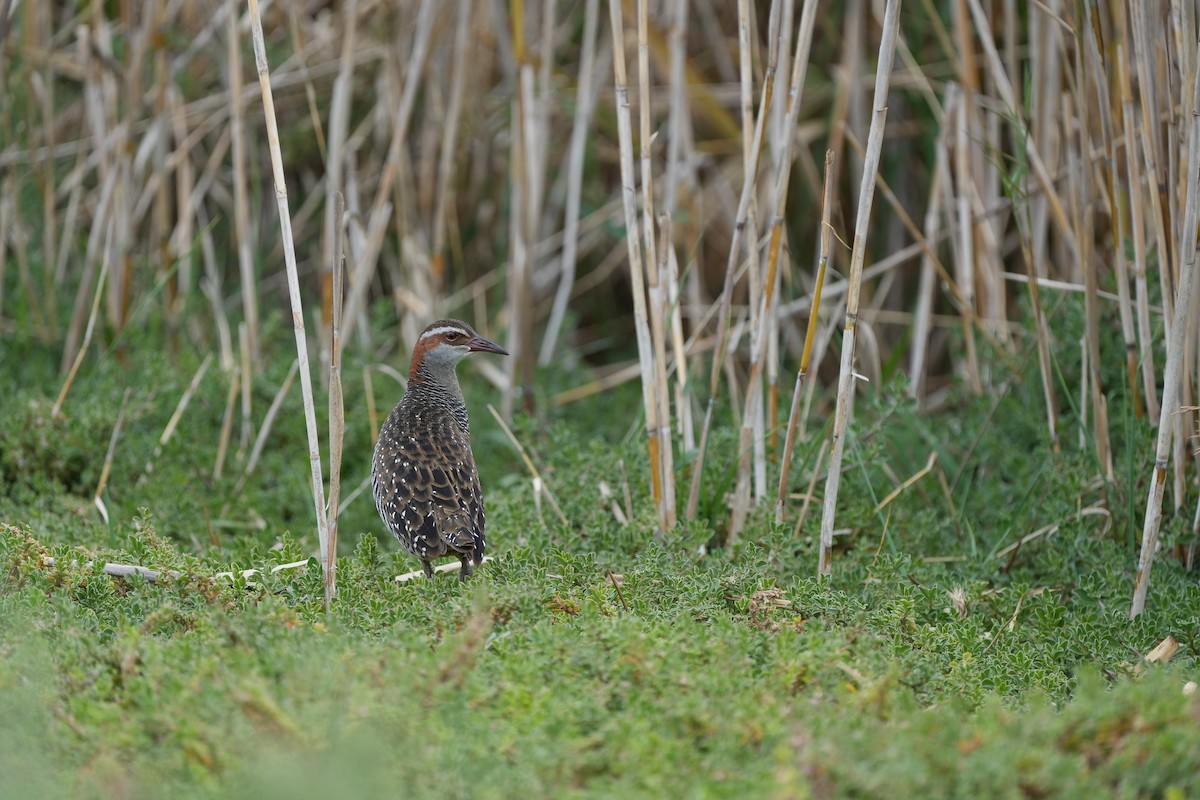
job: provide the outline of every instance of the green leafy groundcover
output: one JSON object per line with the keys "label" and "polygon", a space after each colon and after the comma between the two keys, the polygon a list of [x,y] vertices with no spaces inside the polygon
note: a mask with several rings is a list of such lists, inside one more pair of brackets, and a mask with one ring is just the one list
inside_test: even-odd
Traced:
{"label": "green leafy groundcover", "polygon": [[[340,596],[328,620],[320,609],[321,586],[316,567],[234,580],[210,578],[216,567],[182,555],[143,516],[127,527],[127,547],[97,554],[99,562],[135,555],[183,575],[163,584],[107,576],[68,546],[48,546],[30,529],[5,525],[0,541],[6,584],[0,600],[0,765],[13,797],[642,796],[929,797],[1188,797],[1200,789],[1200,694],[1187,685],[1194,668],[1141,666],[1136,653],[1083,667],[1088,631],[1052,593],[1028,594],[1013,629],[1003,624],[1014,605],[976,591],[955,605],[945,592],[916,584],[907,559],[884,559],[863,587],[850,593],[813,579],[763,580],[765,563],[751,556],[744,565],[686,558],[668,545],[647,547],[614,579],[590,555],[557,548],[513,548],[465,586],[451,580],[398,584],[391,579],[402,560],[382,554],[370,536],[342,564]],[[1088,624],[1101,640],[1131,624],[1114,615]],[[291,540],[270,558],[288,561],[299,554]]]}
{"label": "green leafy groundcover", "polygon": [[[54,357],[23,359],[0,416],[0,796],[17,798],[636,797],[1003,798],[1200,797],[1200,695],[1187,687],[1200,677],[1200,581],[1172,555],[1189,541],[1190,516],[1167,517],[1146,613],[1127,619],[1145,481],[1140,465],[1154,430],[1115,394],[1111,403],[1116,477],[1100,483],[1088,447],[1048,447],[1036,376],[989,398],[955,397],[937,418],[918,413],[901,388],[888,385],[858,400],[846,452],[832,578],[813,578],[820,500],[795,530],[822,436],[814,426],[798,447],[788,521],[776,526],[768,501],[753,512],[736,546],[712,547],[736,473],[737,433],[727,406],[718,409],[697,517],[657,540],[638,420],[636,385],[513,424],[567,520],[535,496],[523,465],[483,408],[491,398],[477,381],[464,380],[488,511],[491,560],[465,586],[449,577],[397,583],[416,564],[383,536],[369,494],[351,494],[369,472],[370,440],[362,385],[346,384],[347,423],[337,598],[326,616],[316,550],[307,448],[298,394],[286,397],[253,470],[236,428],[222,473],[215,470],[229,377],[203,381],[165,445],[159,438],[201,359],[130,352],[128,367],[109,359],[81,373],[60,416],[50,409],[61,385]],[[254,426],[259,426],[291,360],[268,358],[254,378]],[[106,575],[105,562],[141,565],[175,577],[158,583]],[[125,413],[99,515],[94,498],[116,419]],[[631,496],[629,523],[619,522],[598,486]],[[1143,657],[1170,636],[1179,646],[1169,664],[1149,664]],[[925,466],[934,452],[936,468],[884,503],[894,489]],[[379,380],[374,405],[385,410],[399,391]],[[546,392],[578,383],[581,376],[548,374]],[[271,573],[268,566],[307,560],[307,567]]]}

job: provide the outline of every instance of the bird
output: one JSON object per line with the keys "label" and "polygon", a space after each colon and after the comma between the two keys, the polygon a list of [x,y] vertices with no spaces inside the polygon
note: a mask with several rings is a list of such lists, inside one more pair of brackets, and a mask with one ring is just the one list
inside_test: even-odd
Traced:
{"label": "bird", "polygon": [[504,347],[479,335],[469,324],[458,320],[442,319],[427,325],[413,348],[406,390],[380,430],[372,460],[372,489],[377,510],[383,522],[403,547],[419,559],[426,578],[433,578],[432,561],[451,554],[461,560],[460,581],[465,581],[482,561],[486,550],[484,501],[471,446],[468,414],[456,372],[458,363],[472,353],[481,352],[510,355]]}

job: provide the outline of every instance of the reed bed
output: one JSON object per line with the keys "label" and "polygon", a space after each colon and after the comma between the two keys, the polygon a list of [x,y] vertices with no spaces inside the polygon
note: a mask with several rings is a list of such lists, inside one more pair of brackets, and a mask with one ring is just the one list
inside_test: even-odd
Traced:
{"label": "reed bed", "polygon": [[[1197,188],[1197,17],[1193,4],[1174,0],[1129,4],[1052,0],[1022,6],[978,0],[910,0],[901,16],[896,3],[670,0],[558,0],[305,4],[210,0],[150,3],[8,4],[0,28],[0,335],[61,350],[63,382],[54,413],[70,414],[69,389],[98,347],[132,347],[140,313],[161,313],[170,347],[214,356],[227,400],[214,476],[233,470],[247,481],[269,417],[257,421],[250,386],[262,357],[265,310],[291,305],[307,427],[316,526],[333,596],[340,430],[319,442],[307,351],[315,346],[333,419],[339,416],[343,348],[366,363],[407,351],[424,323],[445,313],[469,317],[481,330],[508,331],[508,371],[476,365],[503,393],[502,414],[539,413],[538,370],[563,359],[595,374],[551,400],[559,406],[625,381],[641,381],[648,490],[663,538],[682,520],[707,515],[730,547],[770,496],[776,521],[804,519],[813,500],[822,502],[820,573],[830,572],[844,438],[854,436],[853,403],[892,363],[904,365],[909,397],[934,414],[954,387],[989,395],[1014,381],[1026,356],[1037,359],[1050,446],[1090,452],[1101,487],[1115,482],[1110,410],[1116,398],[1132,398],[1139,426],[1159,426],[1155,449],[1132,457],[1149,476],[1133,616],[1142,611],[1163,514],[1200,519],[1195,478],[1200,319],[1195,295]],[[836,422],[818,464],[794,464],[813,409]],[[713,426],[732,419],[738,432],[732,480],[710,467]],[[1063,341],[1059,309],[1066,291],[1084,293],[1083,341]],[[1081,370],[1061,376],[1055,363],[1079,347]],[[1075,402],[1078,437],[1064,435],[1065,408]],[[321,447],[331,448],[334,476],[323,470]],[[779,395],[798,367],[792,398]]]}

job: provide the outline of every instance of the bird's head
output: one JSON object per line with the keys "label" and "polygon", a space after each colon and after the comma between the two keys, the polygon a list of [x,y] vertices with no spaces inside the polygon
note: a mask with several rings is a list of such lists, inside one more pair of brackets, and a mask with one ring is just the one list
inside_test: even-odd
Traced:
{"label": "bird's head", "polygon": [[500,345],[481,336],[467,323],[456,320],[443,319],[430,324],[421,334],[414,348],[410,371],[410,379],[417,378],[422,367],[431,374],[454,370],[458,362],[473,352],[488,352],[508,356],[508,351]]}

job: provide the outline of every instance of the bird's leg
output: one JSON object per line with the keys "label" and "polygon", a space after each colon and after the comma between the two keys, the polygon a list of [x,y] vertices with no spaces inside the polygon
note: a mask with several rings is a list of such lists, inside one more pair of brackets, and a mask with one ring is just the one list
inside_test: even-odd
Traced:
{"label": "bird's leg", "polygon": [[422,559],[422,568],[427,579],[433,579],[434,573],[431,562],[427,560]]}
{"label": "bird's leg", "polygon": [[470,577],[473,571],[472,569],[470,556],[465,555],[460,556],[461,565],[461,569],[459,573],[459,582],[465,582],[469,576]]}

